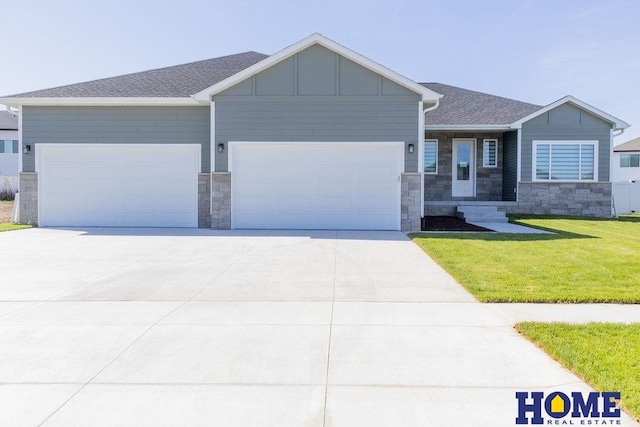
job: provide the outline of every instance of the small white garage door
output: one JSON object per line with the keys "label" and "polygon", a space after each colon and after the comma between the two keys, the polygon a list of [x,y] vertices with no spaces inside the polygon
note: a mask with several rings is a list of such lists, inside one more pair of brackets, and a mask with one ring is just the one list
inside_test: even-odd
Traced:
{"label": "small white garage door", "polygon": [[400,230],[400,176],[402,168],[402,143],[296,143],[235,143],[231,142],[232,212],[232,228],[266,229],[347,229]]}
{"label": "small white garage door", "polygon": [[38,175],[39,226],[62,226],[197,227],[197,185],[200,166],[200,149],[199,145],[121,144],[39,144],[36,148],[36,169]]}

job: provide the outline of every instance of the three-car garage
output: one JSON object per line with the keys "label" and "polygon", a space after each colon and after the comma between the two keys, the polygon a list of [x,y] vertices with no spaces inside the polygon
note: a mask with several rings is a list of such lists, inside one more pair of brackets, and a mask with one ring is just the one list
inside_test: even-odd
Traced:
{"label": "three-car garage", "polygon": [[[400,228],[400,177],[402,169],[402,143],[335,143],[231,142],[230,146],[231,202],[231,227],[237,229],[354,229],[395,230]],[[37,144],[36,171],[38,175],[39,226],[122,227],[198,227],[198,177],[201,167],[201,147],[196,144]]]}

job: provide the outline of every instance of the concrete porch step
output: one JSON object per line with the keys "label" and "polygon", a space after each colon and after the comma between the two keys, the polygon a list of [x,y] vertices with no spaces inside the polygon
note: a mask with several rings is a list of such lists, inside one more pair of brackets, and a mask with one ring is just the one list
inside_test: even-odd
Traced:
{"label": "concrete porch step", "polygon": [[498,210],[496,206],[470,205],[459,205],[456,209],[456,216],[468,222],[494,222],[505,223],[509,221],[505,213]]}

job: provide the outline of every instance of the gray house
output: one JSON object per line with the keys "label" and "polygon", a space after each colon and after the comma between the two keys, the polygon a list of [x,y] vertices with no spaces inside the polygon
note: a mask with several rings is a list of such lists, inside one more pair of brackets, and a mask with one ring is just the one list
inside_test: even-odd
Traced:
{"label": "gray house", "polygon": [[611,215],[610,161],[613,132],[630,125],[571,96],[544,107],[436,83],[416,83],[316,33],[271,56],[250,52],[117,77],[0,98],[0,102],[21,110],[20,220],[42,226],[128,226],[241,228],[354,229],[419,230],[421,217],[431,214],[452,214],[465,205],[491,206],[510,212],[588,215],[606,217]]}

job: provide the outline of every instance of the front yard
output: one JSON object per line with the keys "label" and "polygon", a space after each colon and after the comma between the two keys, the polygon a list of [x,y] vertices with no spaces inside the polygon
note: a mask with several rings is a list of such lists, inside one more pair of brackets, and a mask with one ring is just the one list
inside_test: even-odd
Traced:
{"label": "front yard", "polygon": [[483,233],[415,234],[411,236],[415,242],[479,300],[485,302],[605,302],[640,303],[640,217],[633,216],[614,220],[604,220],[580,218],[542,217],[525,217],[515,218],[516,223],[547,229],[557,234],[544,235]]}
{"label": "front yard", "polygon": [[15,230],[20,229],[29,228],[32,226],[26,225],[12,224],[11,220],[13,205],[13,201],[0,201],[0,232],[4,231]]}
{"label": "front yard", "polygon": [[640,417],[640,360],[640,324],[625,325],[621,324],[592,323],[584,325],[572,325],[560,323],[521,323],[516,325],[517,329],[549,354],[583,379],[598,391],[620,392],[622,406],[636,418]]}

